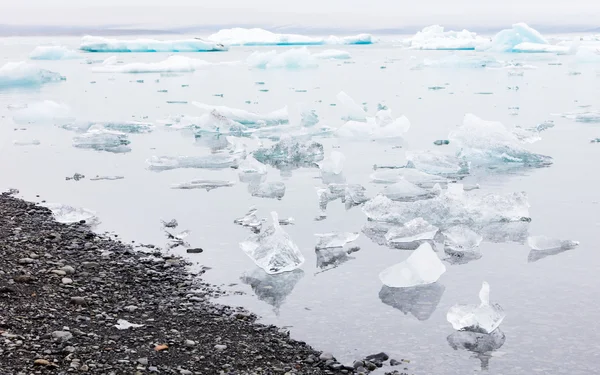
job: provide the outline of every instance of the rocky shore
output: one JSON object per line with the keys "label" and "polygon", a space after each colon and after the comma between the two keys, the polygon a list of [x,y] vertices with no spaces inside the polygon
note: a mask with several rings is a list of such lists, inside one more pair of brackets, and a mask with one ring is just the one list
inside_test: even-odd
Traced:
{"label": "rocky shore", "polygon": [[210,298],[219,293],[217,289],[202,282],[198,274],[189,273],[183,260],[158,252],[150,254],[135,251],[127,244],[92,232],[84,223],[66,225],[55,222],[49,210],[5,193],[0,196],[0,375],[85,373],[108,374],[335,374],[365,374],[385,364],[387,369],[396,369],[391,374],[406,373],[407,361],[391,359],[382,352],[349,365],[338,363],[331,354],[318,352],[305,343],[291,339],[288,333],[273,326],[266,326],[256,322],[256,317],[246,311],[209,302]]}

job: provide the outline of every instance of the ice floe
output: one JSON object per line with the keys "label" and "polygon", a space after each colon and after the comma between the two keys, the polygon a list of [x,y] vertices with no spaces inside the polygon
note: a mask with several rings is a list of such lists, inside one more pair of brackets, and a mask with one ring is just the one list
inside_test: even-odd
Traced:
{"label": "ice floe", "polygon": [[444,154],[434,151],[406,151],[406,157],[407,161],[406,168],[413,168],[429,174],[450,177],[455,177],[468,174],[470,169],[469,164],[462,159],[453,155]]}
{"label": "ice floe", "polygon": [[323,37],[316,37],[294,34],[281,34],[272,32],[258,28],[232,28],[230,29],[223,29],[209,36],[207,40],[231,46],[290,46],[313,45],[340,45],[363,44],[370,44],[374,42],[373,38],[368,34],[361,34],[353,36],[339,37],[335,36]]}
{"label": "ice floe", "polygon": [[390,109],[378,111],[374,117],[366,116],[363,121],[350,120],[336,130],[335,134],[341,138],[357,140],[372,140],[397,139],[403,137],[410,127],[410,121],[404,116],[393,118]]}
{"label": "ice floe", "polygon": [[338,151],[333,150],[328,157],[318,164],[322,174],[331,174],[338,175],[342,173],[344,165],[346,159],[343,153]]}
{"label": "ice floe", "polygon": [[449,182],[448,178],[431,174],[412,168],[399,168],[397,169],[377,169],[373,174],[369,175],[372,182],[382,184],[392,184],[400,182],[404,180],[424,189],[431,189],[437,184],[445,185]]}
{"label": "ice floe", "polygon": [[445,253],[452,257],[452,260],[457,263],[464,263],[481,257],[478,247],[483,240],[483,237],[466,226],[459,225],[457,226],[453,226],[443,231],[442,233],[445,239],[444,242],[444,249]]}
{"label": "ice floe", "polygon": [[85,133],[78,135],[73,138],[73,146],[77,148],[88,149],[92,149],[98,151],[103,151],[115,153],[125,153],[132,150],[129,146],[130,142],[126,134],[120,132],[108,130],[100,126],[93,126]]}
{"label": "ice floe", "polygon": [[100,37],[88,36],[83,36],[80,46],[80,49],[87,52],[116,52],[120,53],[125,52],[197,52],[220,51],[226,51],[227,47],[217,42],[209,41],[196,38],[193,39],[169,40],[138,39],[130,40],[112,39]]}
{"label": "ice floe", "polygon": [[416,200],[423,199],[434,196],[434,192],[428,190],[420,187],[402,178],[396,182],[392,184],[388,185],[382,190],[381,194],[393,200],[398,201],[412,201]]}
{"label": "ice floe", "polygon": [[33,60],[58,60],[79,59],[84,57],[75,51],[63,46],[38,46],[29,54],[29,58]]}
{"label": "ice floe", "polygon": [[316,188],[317,195],[319,199],[319,207],[321,211],[321,218],[326,218],[325,212],[329,202],[339,199],[344,203],[347,209],[363,203],[369,199],[365,195],[366,190],[362,185],[356,184],[346,184],[330,183],[324,188]]}
{"label": "ice floe", "polygon": [[0,69],[0,88],[27,86],[36,86],[51,82],[55,82],[65,80],[65,78],[58,73],[37,67],[36,65],[26,62],[7,62]]}
{"label": "ice floe", "polygon": [[490,296],[490,288],[488,283],[484,281],[481,289],[479,293],[479,297],[481,302],[479,305],[455,305],[451,307],[447,314],[447,319],[452,325],[455,330],[461,330],[488,334],[497,329],[505,317],[504,311],[498,304],[490,303],[489,294]]}
{"label": "ice floe", "polygon": [[347,243],[355,241],[359,237],[359,233],[345,232],[333,232],[335,233],[314,234],[317,239],[317,243],[315,247],[317,250],[322,249],[344,247]]}
{"label": "ice floe", "polygon": [[383,284],[389,287],[396,288],[405,288],[431,284],[437,281],[446,270],[446,268],[432,248],[429,243],[424,243],[417,248],[406,260],[390,267],[380,273],[379,277]]}
{"label": "ice floe", "polygon": [[516,46],[526,43],[529,48],[534,48],[534,45],[549,45],[548,40],[541,35],[538,31],[530,27],[524,23],[517,23],[512,25],[512,28],[503,30],[497,33],[492,39],[490,43],[481,47],[484,50],[498,52],[520,52],[515,50]]}
{"label": "ice floe", "polygon": [[537,251],[542,251],[558,249],[567,250],[575,248],[579,245],[579,241],[567,240],[562,240],[545,236],[532,236],[527,239],[527,242],[531,249]]}

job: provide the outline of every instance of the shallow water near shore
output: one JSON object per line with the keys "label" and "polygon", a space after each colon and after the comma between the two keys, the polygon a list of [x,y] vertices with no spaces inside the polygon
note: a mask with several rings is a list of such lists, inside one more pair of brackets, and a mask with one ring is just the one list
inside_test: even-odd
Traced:
{"label": "shallow water near shore", "polygon": [[[17,188],[24,199],[63,203],[94,210],[102,222],[96,230],[118,233],[121,239],[165,247],[167,243],[160,220],[178,219],[179,229],[191,231],[185,241],[205,252],[187,255],[183,246],[168,251],[185,256],[200,266],[212,267],[203,278],[232,293],[217,302],[243,306],[261,316],[263,322],[289,327],[292,336],[331,353],[345,363],[382,350],[395,359],[409,358],[411,374],[466,374],[486,370],[490,374],[594,374],[599,357],[600,302],[596,297],[599,284],[600,256],[596,251],[600,221],[597,163],[600,159],[600,145],[589,141],[600,136],[600,124],[577,122],[550,114],[600,109],[599,64],[576,64],[571,56],[532,54],[484,54],[502,60],[537,66],[520,76],[509,75],[504,69],[413,68],[425,59],[441,59],[453,52],[405,50],[390,41],[370,46],[343,46],[352,56],[351,61],[321,61],[318,68],[295,70],[280,69],[262,70],[240,66],[211,66],[192,73],[163,74],[155,73],[133,74],[94,73],[85,60],[39,61],[35,64],[66,76],[68,80],[35,88],[0,89],[0,189]],[[335,97],[341,89],[374,113],[379,102],[390,108],[395,116],[406,115],[412,125],[401,144],[316,137],[328,154],[334,147],[345,154],[344,176],[348,182],[362,184],[371,198],[384,187],[370,182],[373,165],[404,165],[406,150],[436,149],[451,154],[454,145],[434,146],[433,141],[447,138],[449,131],[461,123],[465,113],[526,128],[553,119],[555,126],[541,133],[542,140],[527,146],[529,150],[554,158],[551,167],[510,173],[480,173],[467,177],[462,183],[481,185],[477,194],[527,192],[532,222],[524,227],[527,233],[581,241],[580,247],[531,262],[527,244],[482,242],[482,258],[462,265],[447,265],[448,270],[433,287],[415,297],[382,287],[377,274],[411,253],[378,245],[362,234],[354,244],[361,248],[336,268],[319,269],[314,234],[335,231],[359,232],[368,221],[359,206],[346,210],[340,202],[329,203],[326,220],[314,221],[319,212],[315,186],[322,186],[317,168],[304,168],[285,173],[269,167],[268,181],[283,181],[288,188],[282,200],[253,198],[242,183],[209,191],[171,189],[171,185],[196,179],[238,181],[237,170],[178,169],[161,172],[148,170],[145,160],[155,155],[206,155],[208,147],[190,134],[157,125],[153,133],[129,135],[132,152],[120,154],[79,149],[71,146],[74,133],[46,124],[14,124],[8,106],[50,99],[70,106],[77,118],[98,121],[141,121],[154,123],[171,115],[200,115],[193,101],[266,113],[287,105],[294,112],[300,104],[317,112],[323,125],[340,127],[344,113]],[[249,230],[233,224],[233,220],[244,215],[254,205],[262,218],[275,209],[282,218],[295,217],[295,225],[284,227],[307,258],[302,268],[289,274],[267,277],[238,247],[250,234]],[[456,303],[475,303],[483,280],[491,285],[491,300],[502,305],[507,315],[500,328],[506,337],[505,343],[488,357],[453,349],[446,338],[455,332],[446,320],[446,311]],[[34,47],[54,40],[76,49],[79,38],[9,38],[1,40],[3,61],[23,61]],[[274,48],[238,47],[222,53],[181,54],[213,62],[243,60],[254,51]],[[169,56],[165,53],[118,55],[125,63],[159,61]],[[125,176],[115,181],[90,181],[95,175]],[[84,54],[85,59],[102,60],[112,54]],[[13,141],[26,141],[39,140],[38,146],[16,146]],[[87,176],[81,181],[64,180],[77,172]],[[310,47],[314,53],[329,47]],[[458,55],[474,55],[463,50]]]}

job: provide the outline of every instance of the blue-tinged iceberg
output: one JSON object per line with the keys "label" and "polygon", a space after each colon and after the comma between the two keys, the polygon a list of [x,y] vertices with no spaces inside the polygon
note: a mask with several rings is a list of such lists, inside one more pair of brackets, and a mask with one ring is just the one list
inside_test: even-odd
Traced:
{"label": "blue-tinged iceberg", "polygon": [[[493,37],[491,42],[479,48],[483,50],[498,52],[527,52],[525,51],[519,51],[516,47],[527,42],[526,46],[530,49],[539,47],[533,47],[532,44],[541,45],[548,45],[550,44],[547,39],[542,36],[538,31],[523,23],[512,24],[512,28],[503,30],[499,32]],[[540,52],[539,50],[535,52]]]}
{"label": "blue-tinged iceberg", "polygon": [[3,88],[25,86],[36,86],[50,82],[61,81],[66,79],[58,73],[37,67],[36,65],[25,62],[7,62],[0,69],[0,89]]}
{"label": "blue-tinged iceberg", "polygon": [[198,52],[221,51],[226,51],[228,48],[217,42],[209,41],[198,39],[168,40],[138,39],[132,40],[111,39],[100,37],[84,36],[80,45],[80,49],[87,52]]}
{"label": "blue-tinged iceberg", "polygon": [[192,72],[214,64],[200,59],[196,59],[184,56],[174,55],[164,60],[157,62],[140,62],[125,64],[121,64],[105,63],[101,66],[92,69],[93,72],[106,73],[162,73],[185,72]]}
{"label": "blue-tinged iceberg", "polygon": [[289,123],[289,115],[287,106],[272,112],[264,114],[260,114],[240,109],[223,106],[212,105],[196,102],[192,102],[193,105],[199,108],[203,111],[209,113],[213,111],[217,111],[221,115],[229,119],[249,127],[258,127],[268,125],[277,125]]}
{"label": "blue-tinged iceberg", "polygon": [[372,44],[374,41],[371,35],[367,34],[360,34],[353,36],[340,37],[336,36],[322,37],[317,37],[294,34],[280,34],[257,28],[248,29],[246,28],[234,28],[230,29],[223,29],[209,36],[207,39],[213,42],[231,46],[279,46],[324,45],[333,45]]}
{"label": "blue-tinged iceberg", "polygon": [[406,46],[412,49],[429,50],[473,50],[489,41],[475,33],[467,30],[457,31],[445,31],[443,26],[433,25],[424,28],[418,32],[411,38],[405,41]]}
{"label": "blue-tinged iceberg", "polygon": [[30,53],[29,58],[33,60],[58,60],[79,59],[84,57],[75,51],[63,46],[38,46]]}

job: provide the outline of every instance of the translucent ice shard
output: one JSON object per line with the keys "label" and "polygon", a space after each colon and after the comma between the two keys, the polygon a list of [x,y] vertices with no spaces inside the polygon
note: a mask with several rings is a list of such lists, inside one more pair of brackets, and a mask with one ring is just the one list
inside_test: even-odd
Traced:
{"label": "translucent ice shard", "polygon": [[238,173],[240,181],[243,182],[258,183],[263,181],[267,174],[267,169],[266,165],[262,164],[251,155],[244,160],[239,164],[238,169]]}
{"label": "translucent ice shard", "polygon": [[575,248],[579,245],[579,241],[566,240],[562,240],[554,238],[543,236],[532,236],[527,239],[528,244],[532,250],[541,251],[559,249],[567,250]]}
{"label": "translucent ice shard", "polygon": [[25,62],[7,62],[0,69],[0,88],[26,86],[36,86],[47,83],[65,80],[65,78],[58,73],[36,67],[38,66]]}
{"label": "translucent ice shard", "polygon": [[282,182],[263,182],[255,184],[251,183],[248,187],[248,189],[252,196],[264,198],[269,198],[282,199],[285,194],[286,188],[285,184]]}
{"label": "translucent ice shard", "polygon": [[585,111],[581,112],[569,112],[558,115],[560,116],[569,119],[575,120],[576,122],[589,123],[600,123],[600,111]]}
{"label": "translucent ice shard", "polygon": [[57,222],[68,224],[75,223],[83,221],[87,224],[91,226],[99,223],[99,220],[95,212],[87,209],[74,207],[68,205],[56,203],[45,203],[41,205],[51,210],[54,218]]}
{"label": "translucent ice shard", "polygon": [[516,23],[518,24],[513,24],[511,29],[506,29],[499,32],[492,38],[491,43],[484,45],[481,49],[497,52],[514,52],[513,48],[518,45],[524,43],[547,45],[549,42],[536,30],[523,23]]}
{"label": "translucent ice shard", "polygon": [[504,333],[499,328],[488,334],[483,333],[466,331],[457,331],[447,337],[447,341],[452,348],[456,350],[460,349],[467,350],[474,353],[476,358],[478,358],[481,362],[481,370],[489,370],[489,362],[492,357],[492,352],[501,348],[504,343],[506,338]]}
{"label": "translucent ice shard", "polygon": [[542,155],[533,153],[524,148],[515,133],[510,131],[500,122],[488,121],[483,120],[471,114],[467,114],[464,118],[463,124],[450,133],[449,138],[452,142],[457,144],[459,148],[457,155],[475,165],[481,165],[496,168],[521,166],[526,167],[543,167],[552,164],[552,158]]}
{"label": "translucent ice shard", "polygon": [[145,39],[125,40],[102,38],[103,37],[84,36],[81,42],[80,49],[87,52],[185,52],[225,51],[228,48],[217,42],[207,41],[198,38],[178,40],[159,40]]}
{"label": "translucent ice shard", "polygon": [[350,120],[336,130],[337,137],[360,140],[374,140],[395,139],[403,137],[410,127],[410,121],[404,116],[394,119],[391,114],[391,110],[379,110],[374,117],[367,116],[364,121],[358,121]]}
{"label": "translucent ice shard", "polygon": [[240,109],[232,108],[224,106],[218,106],[200,103],[198,102],[192,102],[193,105],[206,112],[211,112],[215,110],[221,115],[229,119],[250,127],[258,127],[268,125],[272,125],[287,124],[289,121],[289,116],[287,106],[275,111],[265,114],[260,114]]}
{"label": "translucent ice shard", "polygon": [[14,145],[19,146],[36,146],[41,144],[42,143],[38,140],[34,139],[32,140],[14,140],[13,143]]}
{"label": "translucent ice shard", "polygon": [[162,61],[156,62],[140,62],[125,64],[109,64],[93,68],[92,71],[102,73],[159,73],[182,72],[193,72],[211,65],[212,63],[203,60],[177,55],[173,55]]}
{"label": "translucent ice shard", "polygon": [[450,177],[464,175],[469,173],[469,165],[463,160],[452,155],[447,155],[432,151],[406,151],[407,168],[414,168],[426,173],[436,175]]}
{"label": "translucent ice shard", "polygon": [[339,199],[344,203],[347,210],[353,206],[361,204],[369,199],[364,195],[366,190],[362,185],[356,184],[344,184],[332,183],[323,188],[318,188],[316,189],[319,200],[319,205],[321,212],[321,219],[326,217],[325,213],[328,203]]}
{"label": "translucent ice shard", "polygon": [[392,184],[388,185],[383,189],[382,194],[389,198],[393,200],[400,201],[412,201],[422,199],[433,196],[433,193],[414,184],[404,179],[400,179],[400,180]]}
{"label": "translucent ice shard", "polygon": [[263,220],[258,218],[256,214],[257,210],[256,208],[252,208],[242,217],[234,220],[234,223],[246,227],[248,227],[256,233],[260,232],[262,226]]}
{"label": "translucent ice shard", "polygon": [[321,163],[318,164],[322,174],[333,174],[338,175],[342,173],[343,168],[345,160],[346,159],[343,153],[334,150],[330,153],[329,157],[324,159]]}
{"label": "translucent ice shard", "polygon": [[130,142],[126,134],[120,132],[110,131],[98,126],[92,126],[86,133],[73,137],[73,146],[77,148],[90,149],[115,153],[125,153],[132,150],[129,146]]}
{"label": "translucent ice shard", "polygon": [[392,288],[384,285],[379,293],[379,297],[383,303],[403,312],[405,315],[409,313],[419,320],[424,321],[429,319],[437,307],[445,290],[444,286],[436,282],[435,283],[406,288]]}
{"label": "translucent ice shard", "polygon": [[38,46],[30,53],[29,58],[33,60],[56,60],[79,59],[84,57],[75,51],[63,46]]}
{"label": "translucent ice shard", "polygon": [[445,238],[444,245],[444,249],[447,254],[456,259],[454,260],[467,261],[477,259],[481,257],[478,247],[483,240],[483,237],[465,226],[453,226],[442,232]]}
{"label": "translucent ice shard", "polygon": [[481,302],[479,305],[455,305],[451,307],[447,314],[447,319],[452,325],[455,330],[460,330],[483,333],[489,334],[498,328],[505,316],[503,309],[499,305],[494,303],[490,304],[489,296],[490,292],[490,288],[488,283],[484,281],[481,289],[479,293],[479,297]]}
{"label": "translucent ice shard", "polygon": [[231,181],[211,180],[193,180],[188,182],[177,184],[172,185],[171,189],[181,189],[185,190],[196,189],[204,189],[208,191],[218,188],[225,187],[232,187],[235,183]]}
{"label": "translucent ice shard", "polygon": [[246,60],[247,65],[254,68],[265,69],[296,69],[313,68],[318,67],[318,63],[317,58],[310,53],[306,47],[301,48],[292,49],[279,53],[274,50],[266,52],[254,51]]}
{"label": "translucent ice shard", "polygon": [[130,328],[137,328],[145,326],[142,324],[135,324],[123,319],[118,319],[116,325],[113,325],[119,330],[127,330]]}
{"label": "translucent ice shard", "polygon": [[453,69],[455,68],[468,69],[487,68],[492,67],[496,68],[505,66],[504,62],[499,61],[493,57],[489,56],[469,55],[466,56],[462,55],[452,55],[436,60],[428,59],[424,59],[422,63],[416,66],[415,69],[430,68],[448,68]]}
{"label": "translucent ice shard", "polygon": [[72,120],[70,108],[64,104],[59,103],[49,100],[45,100],[43,101],[35,102],[27,104],[25,107],[18,109],[13,112],[13,121],[18,124],[28,124],[32,123],[45,124],[58,124],[63,122],[67,122]]}
{"label": "translucent ice shard", "polygon": [[278,168],[303,167],[309,167],[324,159],[324,153],[322,144],[315,142],[301,143],[291,138],[285,138],[268,148],[260,148],[253,152],[253,156],[260,162],[271,165]]}
{"label": "translucent ice shard", "polygon": [[479,36],[475,33],[467,30],[457,31],[445,31],[443,26],[433,25],[424,28],[407,41],[408,47],[412,49],[433,50],[472,50],[486,42],[485,38]]}
{"label": "translucent ice shard", "polygon": [[153,156],[147,160],[147,164],[149,164],[149,169],[157,171],[161,171],[182,168],[218,169],[236,167],[240,161],[240,156],[224,153],[213,154],[200,156]]}
{"label": "translucent ice shard", "polygon": [[377,169],[370,177],[373,183],[392,184],[400,182],[404,180],[424,189],[431,189],[437,184],[445,185],[449,181],[447,178],[423,172],[417,169],[411,168],[402,168],[398,169]]}
{"label": "translucent ice shard", "polygon": [[318,37],[294,34],[283,34],[275,33],[259,28],[233,28],[229,29],[223,29],[209,36],[208,40],[226,45],[237,46],[241,45],[246,46],[289,46],[312,45],[329,45],[360,44],[369,44],[373,43],[372,37],[368,34],[361,34],[353,36],[341,37],[334,36],[324,37]]}
{"label": "translucent ice shard", "polygon": [[315,234],[317,241],[316,248],[317,250],[322,249],[342,247],[346,245],[347,243],[355,241],[359,237],[359,233],[343,232],[334,232],[336,233]]}
{"label": "translucent ice shard", "polygon": [[240,243],[240,248],[260,267],[269,274],[276,274],[293,271],[301,266],[304,262],[304,258],[297,246],[280,226],[277,213],[272,211],[271,216],[274,223],[261,233],[250,238],[247,241]]}
{"label": "translucent ice shard", "polygon": [[365,110],[354,101],[349,95],[342,91],[335,96],[345,109],[346,113],[342,118],[346,120],[355,121],[366,121],[367,117]]}
{"label": "translucent ice shard", "polygon": [[420,241],[433,240],[439,229],[421,218],[416,218],[406,223],[400,227],[393,227],[385,235],[386,240],[391,244],[396,245],[409,244]]}
{"label": "translucent ice shard", "polygon": [[380,273],[379,277],[383,284],[389,287],[396,288],[404,288],[435,283],[446,270],[446,268],[432,248],[429,243],[424,243],[417,248],[406,260],[390,267]]}

